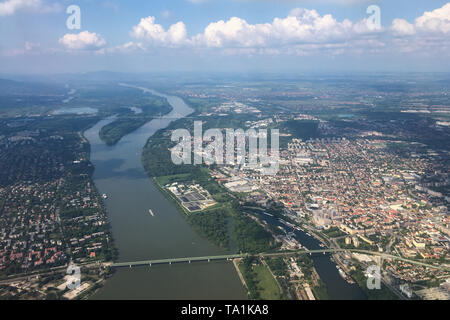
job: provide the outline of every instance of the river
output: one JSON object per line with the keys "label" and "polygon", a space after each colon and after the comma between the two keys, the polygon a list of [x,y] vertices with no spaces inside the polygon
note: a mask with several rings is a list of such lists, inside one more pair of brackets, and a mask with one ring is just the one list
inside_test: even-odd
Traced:
{"label": "river", "polygon": [[[128,261],[224,254],[225,251],[213,245],[198,235],[171,202],[167,200],[146,174],[141,162],[142,151],[147,139],[159,129],[164,128],[175,119],[187,116],[193,111],[178,97],[167,96],[144,88],[137,88],[167,98],[173,109],[166,118],[153,120],[134,132],[124,137],[115,145],[111,147],[105,145],[99,138],[99,130],[114,119],[103,120],[85,132],[85,137],[89,140],[91,147],[91,161],[95,167],[93,179],[99,192],[109,195],[105,203],[112,229],[112,233],[119,253],[119,261]],[[231,262],[214,262],[167,266],[163,265],[145,268],[119,269],[92,298],[97,299],[246,299],[246,293]],[[154,217],[149,214],[149,208],[155,213]]]}
{"label": "river", "polygon": [[[311,259],[313,260],[314,266],[321,279],[327,287],[328,294],[331,299],[338,300],[363,300],[367,299],[366,295],[357,284],[350,284],[341,277],[336,267],[336,263],[331,260],[331,254],[312,254]],[[321,246],[321,242],[311,235],[308,235],[307,232],[295,229],[289,226],[282,221],[274,217],[269,216],[265,214],[254,212],[262,220],[274,226],[280,226],[288,233],[293,233],[294,236],[302,246],[309,250],[316,250],[325,249]]]}
{"label": "river", "polygon": [[[91,162],[96,166],[93,178],[99,192],[109,195],[105,203],[120,261],[130,261],[195,256],[217,255],[227,253],[198,235],[172,203],[163,195],[146,174],[141,162],[142,149],[150,136],[160,129],[168,126],[170,122],[188,115],[193,112],[181,98],[162,94],[146,88],[134,87],[137,89],[166,98],[174,109],[165,118],[153,120],[134,132],[124,137],[114,147],[107,146],[99,139],[99,131],[105,125],[111,122],[114,118],[102,120],[93,127],[85,132],[85,137],[89,140],[91,147]],[[231,262],[199,263],[118,269],[97,293],[91,299],[246,299],[246,292]],[[326,283],[331,299],[365,299],[364,295],[358,286],[349,284],[340,277],[334,263],[326,256],[313,256],[315,266],[321,278]],[[317,240],[299,231],[295,231],[296,236],[301,244],[310,249],[320,248]],[[265,217],[268,222],[277,225],[279,221]],[[156,214],[153,218],[148,212],[149,208]]]}

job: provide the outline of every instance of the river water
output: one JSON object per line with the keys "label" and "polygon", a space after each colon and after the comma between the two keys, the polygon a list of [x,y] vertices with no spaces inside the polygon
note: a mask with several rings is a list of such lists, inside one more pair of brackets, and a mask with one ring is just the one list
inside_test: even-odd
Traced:
{"label": "river water", "polygon": [[[335,262],[331,260],[331,254],[312,254],[311,259],[313,260],[314,266],[321,279],[325,284],[330,298],[336,300],[363,300],[367,299],[366,295],[357,284],[350,284],[339,275]],[[269,224],[282,227],[287,233],[292,233],[295,238],[308,250],[318,250],[325,249],[321,246],[321,242],[311,235],[304,231],[294,229],[278,219],[258,212],[254,212],[259,216],[261,220],[265,221]]]}
{"label": "river water", "polygon": [[[167,98],[173,109],[166,118],[153,120],[134,132],[126,136],[114,146],[108,147],[99,138],[99,130],[114,119],[103,120],[85,132],[85,137],[89,140],[91,147],[91,162],[95,165],[94,181],[100,193],[108,194],[108,198],[105,202],[116,246],[119,252],[119,261],[129,261],[224,254],[225,251],[211,244],[197,234],[171,202],[167,200],[146,174],[141,163],[142,150],[148,138],[160,128],[164,128],[174,119],[186,116],[193,111],[180,98],[163,95],[146,89],[150,93]],[[246,299],[246,293],[231,262],[215,262],[213,263],[197,263],[180,265],[143,267],[128,269],[119,269],[92,298],[97,299]],[[149,214],[149,208],[155,213],[154,217]]]}
{"label": "river water", "polygon": [[[116,246],[119,252],[119,262],[193,256],[217,255],[227,253],[200,237],[171,202],[167,200],[146,174],[141,162],[142,150],[149,137],[159,129],[167,127],[170,122],[188,115],[193,111],[178,97],[168,96],[149,89],[134,87],[137,89],[166,98],[174,109],[164,119],[154,119],[136,131],[124,137],[113,147],[106,146],[100,139],[98,133],[103,126],[111,122],[114,118],[102,120],[93,127],[85,132],[85,137],[89,140],[91,147],[91,162],[95,165],[94,181],[100,193],[106,193],[108,197],[105,202]],[[198,263],[119,269],[91,299],[246,299],[246,293],[231,262]],[[334,263],[326,256],[313,256],[315,266],[321,278],[327,286],[331,299],[365,299],[364,295],[359,287],[347,283],[339,275]],[[310,249],[320,248],[318,241],[302,232],[295,231],[296,236],[303,245]],[[268,222],[277,225],[279,221],[265,217]],[[155,213],[154,217],[149,214],[149,208]]]}

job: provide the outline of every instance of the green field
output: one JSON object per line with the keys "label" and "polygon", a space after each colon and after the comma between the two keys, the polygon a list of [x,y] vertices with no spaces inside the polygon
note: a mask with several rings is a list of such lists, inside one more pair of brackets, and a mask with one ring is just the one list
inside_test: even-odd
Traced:
{"label": "green field", "polygon": [[254,267],[254,272],[258,281],[258,291],[260,295],[261,299],[268,300],[277,300],[281,299],[281,294],[278,286],[276,281],[271,274],[267,267],[263,265],[259,265]]}

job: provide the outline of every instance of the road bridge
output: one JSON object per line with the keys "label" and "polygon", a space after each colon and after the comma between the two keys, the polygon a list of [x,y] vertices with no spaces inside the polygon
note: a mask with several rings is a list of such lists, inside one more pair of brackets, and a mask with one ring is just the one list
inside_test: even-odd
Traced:
{"label": "road bridge", "polygon": [[[450,266],[435,264],[430,264],[397,256],[380,252],[375,252],[366,250],[354,249],[322,249],[314,250],[302,249],[304,250],[289,251],[273,253],[265,253],[257,254],[254,256],[269,257],[276,257],[300,254],[321,254],[345,252],[352,252],[378,256],[387,259],[397,260],[430,268],[438,269],[446,271],[450,271]],[[160,259],[112,263],[108,266],[115,268],[123,267],[148,266],[166,264],[192,263],[193,262],[205,262],[229,260],[251,256],[251,254],[245,253],[241,254],[236,254],[212,256],[190,257]]]}

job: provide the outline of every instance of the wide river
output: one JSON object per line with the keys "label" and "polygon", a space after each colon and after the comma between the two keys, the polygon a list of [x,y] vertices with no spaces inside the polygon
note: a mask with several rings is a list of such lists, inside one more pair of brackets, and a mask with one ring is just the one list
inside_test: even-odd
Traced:
{"label": "wide river", "polygon": [[[168,96],[146,88],[134,87],[137,89],[166,98],[174,109],[164,119],[154,119],[136,131],[124,137],[113,147],[106,146],[99,138],[100,128],[114,120],[106,118],[84,133],[91,146],[91,162],[95,165],[94,181],[100,193],[105,193],[109,197],[105,201],[115,243],[119,253],[119,261],[131,261],[194,256],[216,255],[227,253],[198,235],[187,222],[184,217],[171,202],[167,200],[146,174],[141,162],[142,149],[150,136],[160,129],[168,126],[170,122],[188,115],[193,112],[180,97]],[[120,268],[92,298],[97,299],[246,299],[246,292],[240,281],[232,263],[227,262],[200,263],[129,268]],[[364,293],[355,285],[350,285],[340,277],[335,266],[327,256],[313,257],[315,266],[328,289],[332,299],[365,299]],[[315,239],[297,231],[296,235],[306,247],[316,247]],[[154,217],[149,214],[149,208],[155,213]]]}
{"label": "wide river", "polygon": [[[99,138],[99,130],[112,120],[103,120],[84,133],[91,146],[91,160],[95,167],[94,181],[100,193],[108,194],[108,198],[105,202],[116,246],[119,252],[119,261],[129,261],[224,254],[225,252],[199,236],[172,203],[167,200],[146,174],[141,162],[141,154],[147,139],[158,130],[167,127],[172,120],[189,115],[193,110],[188,107],[182,99],[161,94],[142,88],[150,93],[167,98],[173,109],[166,118],[153,120],[134,132],[124,137],[113,147],[106,146]],[[169,266],[163,265],[149,267],[125,268],[118,269],[93,298],[98,299],[246,299],[246,293],[231,262],[221,262],[205,263],[207,262]],[[149,213],[149,208],[156,214],[153,218]]]}

